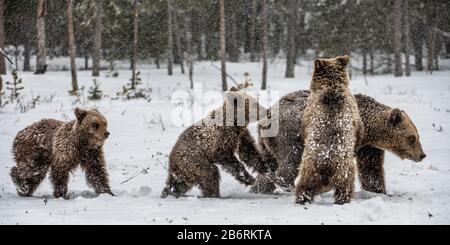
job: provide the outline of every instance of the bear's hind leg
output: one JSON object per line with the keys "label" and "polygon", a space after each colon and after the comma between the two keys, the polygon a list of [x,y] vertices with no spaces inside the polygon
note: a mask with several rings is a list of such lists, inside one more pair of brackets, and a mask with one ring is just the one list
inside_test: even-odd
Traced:
{"label": "bear's hind leg", "polygon": [[163,190],[161,194],[161,198],[165,198],[171,195],[175,196],[175,198],[178,198],[187,193],[192,187],[192,185],[190,185],[184,181],[180,178],[172,176],[175,175],[172,173],[166,183],[166,187]]}
{"label": "bear's hind leg", "polygon": [[31,164],[31,165],[19,163],[11,169],[10,175],[13,181],[17,188],[18,195],[24,197],[31,197],[36,190],[39,185],[44,179],[48,171],[49,165],[35,164]]}
{"label": "bear's hind leg", "polygon": [[192,187],[192,186],[187,183],[183,181],[179,180],[174,183],[172,189],[172,194],[177,198],[181,197],[181,196],[186,194]]}
{"label": "bear's hind leg", "polygon": [[220,198],[220,173],[218,167],[213,164],[206,164],[201,166],[199,170],[198,168],[199,172],[199,187],[202,192],[204,198]]}
{"label": "bear's hind leg", "polygon": [[302,161],[299,173],[299,181],[296,186],[295,192],[296,196],[295,203],[303,205],[307,203],[311,203],[314,199],[314,196],[319,193],[322,186],[321,181],[320,174],[317,173],[315,168],[311,166],[313,164],[306,161]]}
{"label": "bear's hind leg", "polygon": [[350,203],[354,192],[355,170],[353,166],[353,160],[354,159],[350,160],[346,163],[349,167],[339,175],[338,176],[334,176],[333,180],[333,184],[335,188],[334,196],[335,200],[335,204],[341,205],[346,203]]}
{"label": "bear's hind leg", "polygon": [[311,203],[314,199],[314,196],[318,194],[321,184],[320,186],[320,181],[316,180],[313,176],[302,176],[300,181],[296,187],[296,198],[295,203],[303,205],[307,203]]}

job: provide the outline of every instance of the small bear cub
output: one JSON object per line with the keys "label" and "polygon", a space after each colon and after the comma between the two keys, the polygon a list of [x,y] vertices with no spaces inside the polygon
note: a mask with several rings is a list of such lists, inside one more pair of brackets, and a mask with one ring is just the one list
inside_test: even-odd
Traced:
{"label": "small bear cub", "polygon": [[53,195],[56,199],[62,197],[68,200],[68,188],[69,174],[79,166],[85,171],[87,183],[95,190],[96,194],[106,193],[114,196],[109,186],[108,175],[103,150],[103,145],[110,134],[107,129],[107,122],[104,116],[98,110],[85,110],[76,108],[75,111],[76,120],[66,122],[50,119],[44,119],[20,131],[14,139],[12,152],[17,165],[11,168],[10,176],[17,187],[18,195],[25,197],[32,196],[39,185],[44,179],[48,171],[50,171],[50,179],[54,189]]}
{"label": "small bear cub", "polygon": [[299,169],[296,188],[296,203],[303,204],[312,201],[315,195],[334,189],[335,204],[349,203],[354,191],[355,169],[355,146],[363,131],[363,125],[355,99],[349,90],[349,77],[346,69],[349,62],[349,56],[345,56],[332,59],[321,59],[315,61],[315,68],[311,86],[311,93],[307,101],[307,105],[303,116],[305,141],[304,146],[304,151]]}
{"label": "small bear cub", "polygon": [[172,194],[177,198],[189,191],[193,186],[198,186],[205,198],[220,198],[220,172],[216,164],[220,166],[242,184],[249,186],[254,184],[255,179],[246,169],[244,164],[258,171],[267,171],[259,168],[263,165],[262,158],[256,150],[255,142],[247,127],[249,123],[257,121],[260,111],[267,110],[260,106],[256,99],[234,88],[225,94],[225,102],[221,107],[209,113],[207,117],[186,129],[180,136],[169,156],[169,167],[166,185],[161,195],[162,199]]}

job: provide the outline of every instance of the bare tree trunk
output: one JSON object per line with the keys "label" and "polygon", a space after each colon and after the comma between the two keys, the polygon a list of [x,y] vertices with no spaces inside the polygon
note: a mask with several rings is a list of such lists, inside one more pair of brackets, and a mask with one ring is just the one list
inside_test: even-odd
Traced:
{"label": "bare tree trunk", "polygon": [[77,73],[76,60],[75,62],[76,50],[74,36],[73,15],[73,4],[72,0],[67,0],[67,10],[68,32],[68,41],[70,60],[71,69],[72,85],[72,92],[71,90],[72,95],[76,95],[76,94],[78,90]]}
{"label": "bare tree trunk", "polygon": [[2,100],[3,94],[3,80],[1,74],[0,76],[0,106],[1,108],[3,104]]}
{"label": "bare tree trunk", "polygon": [[402,17],[402,0],[395,0],[394,3],[394,13],[393,11],[394,19],[394,38],[393,42],[394,58],[394,73],[395,77],[399,77],[403,76],[402,60],[401,49],[402,34],[401,36],[402,27],[401,23]]}
{"label": "bare tree trunk", "polygon": [[23,71],[31,71],[30,61],[31,57],[31,48],[29,43],[27,41],[24,46],[24,62]]}
{"label": "bare tree trunk", "polygon": [[136,79],[137,80],[136,72],[138,53],[138,36],[139,6],[139,0],[134,0],[134,19],[133,24],[134,22],[133,35],[133,40],[132,69],[132,74],[131,89],[135,90],[137,83]]}
{"label": "bare tree trunk", "polygon": [[363,65],[362,69],[363,71],[363,75],[367,75],[367,54],[365,50],[363,53]]}
{"label": "bare tree trunk", "polygon": [[424,57],[423,50],[426,33],[424,26],[425,26],[423,22],[421,21],[416,21],[415,25],[414,25],[412,30],[413,38],[412,37],[414,51],[415,59],[415,67],[417,71],[424,71],[423,58]]}
{"label": "bare tree trunk", "polygon": [[95,23],[94,40],[93,61],[93,69],[92,76],[96,77],[100,77],[101,61],[102,37],[103,25],[102,21],[103,9],[103,0],[96,0],[95,3]]}
{"label": "bare tree trunk", "polygon": [[182,74],[185,74],[184,59],[183,50],[182,48],[180,35],[178,25],[178,8],[175,1],[173,4],[173,27],[177,49],[177,53],[179,58],[179,62]]}
{"label": "bare tree trunk", "polygon": [[0,76],[0,106],[2,106],[2,100],[1,100],[3,93],[2,95],[3,91],[3,80],[1,74]]}
{"label": "bare tree trunk", "polygon": [[440,70],[439,63],[439,56],[436,54],[434,57],[434,67],[435,71],[439,71]]}
{"label": "bare tree trunk", "polygon": [[267,62],[268,42],[268,12],[267,10],[268,6],[268,2],[267,0],[263,0],[262,3],[262,46],[263,66],[262,81],[262,85],[261,89],[266,91],[267,87],[267,72],[268,66]]}
{"label": "bare tree trunk", "polygon": [[295,43],[295,53],[294,64],[297,65],[297,60],[302,54],[306,53],[305,44],[300,41],[302,38],[302,34],[303,36],[305,32],[306,22],[305,16],[306,17],[305,13],[302,10],[297,18],[296,27],[296,34],[294,40],[296,40]]}
{"label": "bare tree trunk", "polygon": [[228,26],[229,27],[227,30],[228,35],[227,40],[227,46],[228,60],[231,62],[235,62],[235,63],[239,62],[240,54],[240,50],[237,43],[237,35],[238,37],[237,30],[237,25],[238,27],[237,20],[237,16],[234,10],[233,12],[229,13],[229,18],[227,18]]}
{"label": "bare tree trunk", "polygon": [[87,51],[88,50],[84,50],[84,53],[85,67],[84,66],[85,70],[88,70],[89,68],[89,55]]}
{"label": "bare tree trunk", "polygon": [[411,76],[410,61],[410,54],[411,56],[410,47],[410,41],[411,43],[410,36],[410,32],[409,13],[409,4],[408,0],[404,0],[404,29],[405,51],[405,62],[406,60],[405,69],[405,75],[407,76]]}
{"label": "bare tree trunk", "polygon": [[15,50],[14,48],[14,55],[15,61],[14,63],[16,67],[19,67],[18,60],[19,52],[18,48],[18,44],[16,43],[14,46]]}
{"label": "bare tree trunk", "polygon": [[160,69],[160,59],[159,54],[155,59],[156,68],[159,69]]}
{"label": "bare tree trunk", "polygon": [[220,19],[219,24],[220,34],[220,48],[219,55],[221,62],[221,70],[222,86],[222,90],[227,92],[228,88],[227,83],[226,62],[226,55],[225,24],[225,15],[224,0],[219,0],[219,13]]}
{"label": "bare tree trunk", "polygon": [[421,39],[420,41],[416,41],[414,42],[415,58],[415,66],[417,71],[423,71],[424,68],[423,63],[423,42]]}
{"label": "bare tree trunk", "polygon": [[202,60],[203,60],[206,55],[206,41],[207,39],[205,34],[201,34],[199,38],[200,39],[197,45],[197,51],[196,49],[197,55],[197,60],[201,61]]}
{"label": "bare tree trunk", "polygon": [[[0,0],[0,49],[2,49],[3,51],[5,44],[5,38],[4,19],[4,14],[5,4],[5,0]],[[5,57],[2,57],[4,56],[0,54],[0,75],[2,74],[6,74],[6,68]]]}
{"label": "bare tree trunk", "polygon": [[168,75],[173,75],[173,29],[172,17],[173,7],[172,0],[167,0],[168,6],[167,10],[168,28],[168,66],[167,64],[168,70]]}
{"label": "bare tree trunk", "polygon": [[[193,58],[193,54],[194,52],[192,42],[191,18],[191,15],[190,8],[185,14],[185,29],[186,33],[187,51],[187,64],[189,72],[190,88],[192,89],[194,88],[193,71],[194,73]],[[192,6],[191,1],[192,0],[188,0],[188,7]]]}
{"label": "bare tree trunk", "polygon": [[439,71],[440,70],[439,63],[439,59],[440,51],[442,47],[443,43],[442,36],[438,35],[438,34],[435,30],[434,55],[434,69],[435,71]]}
{"label": "bare tree trunk", "polygon": [[256,60],[256,41],[257,21],[257,0],[252,0],[251,5],[251,19],[250,38],[250,60],[251,62],[255,62]]}
{"label": "bare tree trunk", "polygon": [[387,67],[386,72],[388,73],[392,73],[393,71],[392,66],[393,68],[393,63],[392,63],[393,61],[392,60],[391,53],[387,53],[386,56],[385,61],[386,59],[386,69]]}
{"label": "bare tree trunk", "polygon": [[373,50],[370,54],[370,68],[369,68],[371,76],[372,75],[374,75],[374,55]]}
{"label": "bare tree trunk", "polygon": [[133,70],[134,65],[133,52],[134,51],[131,51],[130,58],[130,68],[128,69]]}
{"label": "bare tree trunk", "polygon": [[434,59],[435,47],[435,33],[433,25],[428,27],[427,38],[427,70],[431,75],[434,69],[433,63]]}
{"label": "bare tree trunk", "polygon": [[288,78],[294,78],[295,76],[295,54],[296,48],[295,41],[296,29],[297,9],[297,5],[295,1],[289,1],[289,6],[288,10],[289,12],[289,16],[287,26],[287,34],[286,57],[286,68],[285,77]]}
{"label": "bare tree trunk", "polygon": [[45,21],[45,17],[47,13],[46,6],[46,0],[38,0],[37,5],[38,3],[37,10],[37,18],[36,22],[37,32],[36,36],[37,38],[37,56],[36,69],[35,74],[43,74],[45,73],[47,68],[46,59],[47,52],[46,51],[46,44]]}

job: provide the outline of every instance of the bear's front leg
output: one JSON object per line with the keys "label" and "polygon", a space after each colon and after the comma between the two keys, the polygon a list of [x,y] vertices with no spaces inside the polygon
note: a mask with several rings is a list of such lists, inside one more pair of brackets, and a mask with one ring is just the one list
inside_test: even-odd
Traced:
{"label": "bear's front leg", "polygon": [[315,195],[319,194],[320,190],[323,186],[322,185],[321,177],[319,173],[315,162],[309,158],[302,160],[302,162],[297,176],[298,182],[295,187],[295,203],[303,205],[307,203],[311,203],[314,199]]}
{"label": "bear's front leg", "polygon": [[102,157],[99,157],[98,160],[87,162],[89,163],[83,163],[82,166],[84,168],[88,185],[92,187],[95,190],[96,194],[102,194],[104,193],[112,195],[110,196],[115,196],[111,189],[109,185],[108,173],[106,168],[105,163]]}
{"label": "bear's front leg", "polygon": [[386,194],[386,189],[385,184],[383,162],[384,164],[384,150],[379,149],[371,146],[364,146],[357,152],[356,157],[359,176],[360,181],[363,189],[370,192]]}
{"label": "bear's front leg", "polygon": [[275,178],[273,173],[268,173],[266,174],[260,174],[256,177],[255,184],[250,188],[250,192],[252,193],[259,194],[271,194],[275,191],[276,187],[275,182],[272,180]]}
{"label": "bear's front leg", "polygon": [[260,174],[264,174],[271,171],[271,167],[268,159],[265,159],[268,157],[263,157],[263,155],[257,150],[254,138],[251,136],[250,132],[246,129],[241,136],[241,139],[238,146],[238,154],[240,159],[246,166],[250,167]]}
{"label": "bear's front leg", "polygon": [[292,152],[290,152],[283,161],[281,161],[279,166],[275,173],[274,182],[286,190],[291,190],[295,185],[295,180],[297,177],[298,172],[299,164],[301,161],[302,151],[299,155]]}
{"label": "bear's front leg", "polygon": [[70,171],[61,167],[56,167],[54,166],[51,168],[50,179],[54,189],[53,195],[56,199],[61,197],[65,199],[68,199],[67,193],[68,191],[68,187],[69,175]]}
{"label": "bear's front leg", "polygon": [[235,177],[235,179],[245,185],[253,185],[255,181],[255,179],[251,174],[247,172],[244,165],[234,156],[234,152],[230,151],[228,152],[223,152],[218,154],[218,157],[216,157],[216,161],[221,165],[224,170],[230,174]]}

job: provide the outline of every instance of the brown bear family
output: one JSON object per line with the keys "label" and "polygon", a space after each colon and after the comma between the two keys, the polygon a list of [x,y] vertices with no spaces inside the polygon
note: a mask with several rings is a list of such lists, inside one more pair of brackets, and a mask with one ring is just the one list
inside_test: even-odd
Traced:
{"label": "brown bear family", "polygon": [[[365,95],[357,94],[355,98],[363,125],[364,132],[357,141],[355,146],[357,170],[361,185],[364,190],[377,193],[386,193],[386,187],[384,177],[384,155],[386,150],[391,152],[403,159],[407,159],[417,162],[422,161],[426,156],[422,148],[416,126],[404,111],[384,105]],[[270,168],[276,171],[258,175],[256,182],[252,187],[251,192],[269,194],[275,190],[277,185],[287,190],[291,190],[297,177],[299,165],[301,165],[304,148],[306,123],[303,121],[308,99],[311,93],[310,91],[298,91],[289,94],[280,99],[278,108],[269,108],[269,116],[271,110],[279,110],[278,114],[274,115],[279,123],[279,133],[274,137],[264,137],[260,135],[258,139],[258,146],[262,154],[269,158]],[[266,123],[260,123],[259,131],[271,125]]]}
{"label": "brown bear family", "polygon": [[[348,81],[345,69],[349,57],[340,57],[332,60],[318,60],[315,64],[316,70],[310,91],[300,91],[289,94],[280,100],[278,117],[280,131],[276,137],[259,137],[258,146],[247,128],[248,124],[262,119],[261,115],[270,115],[271,109],[266,110],[252,97],[235,89],[227,93],[223,106],[213,111],[203,120],[185,130],[180,136],[169,157],[169,171],[166,184],[161,196],[173,195],[178,198],[195,186],[199,187],[205,197],[220,197],[220,175],[217,165],[230,174],[243,184],[252,186],[251,191],[261,193],[272,193],[277,185],[290,190],[294,185],[294,180],[299,177],[296,202],[303,203],[311,201],[314,195],[335,188],[336,203],[349,203],[353,189],[355,167],[364,190],[380,193],[386,193],[383,170],[384,150],[393,152],[403,159],[420,161],[426,156],[421,147],[417,130],[405,112],[381,104],[369,97],[361,95],[352,96],[348,91]],[[106,119],[97,110],[83,110],[76,108],[76,121],[66,122],[45,119],[19,132],[13,144],[13,154],[17,164],[11,170],[11,176],[20,196],[31,196],[49,171],[55,197],[67,198],[68,181],[70,172],[79,166],[86,172],[87,182],[98,194],[105,193],[112,195],[103,154],[103,144],[109,135]],[[323,152],[313,148],[313,144],[319,144],[323,149],[340,149],[344,146],[345,154],[341,155],[328,152],[328,158],[318,158]],[[340,119],[341,123],[324,127],[314,121],[325,119]],[[336,146],[332,136],[339,134],[345,144]],[[256,180],[245,168],[252,168],[258,175]],[[317,135],[312,132],[326,133],[326,139]],[[346,181],[337,181],[343,176]],[[356,167],[353,161],[356,153]],[[260,124],[259,130],[265,127]]]}

